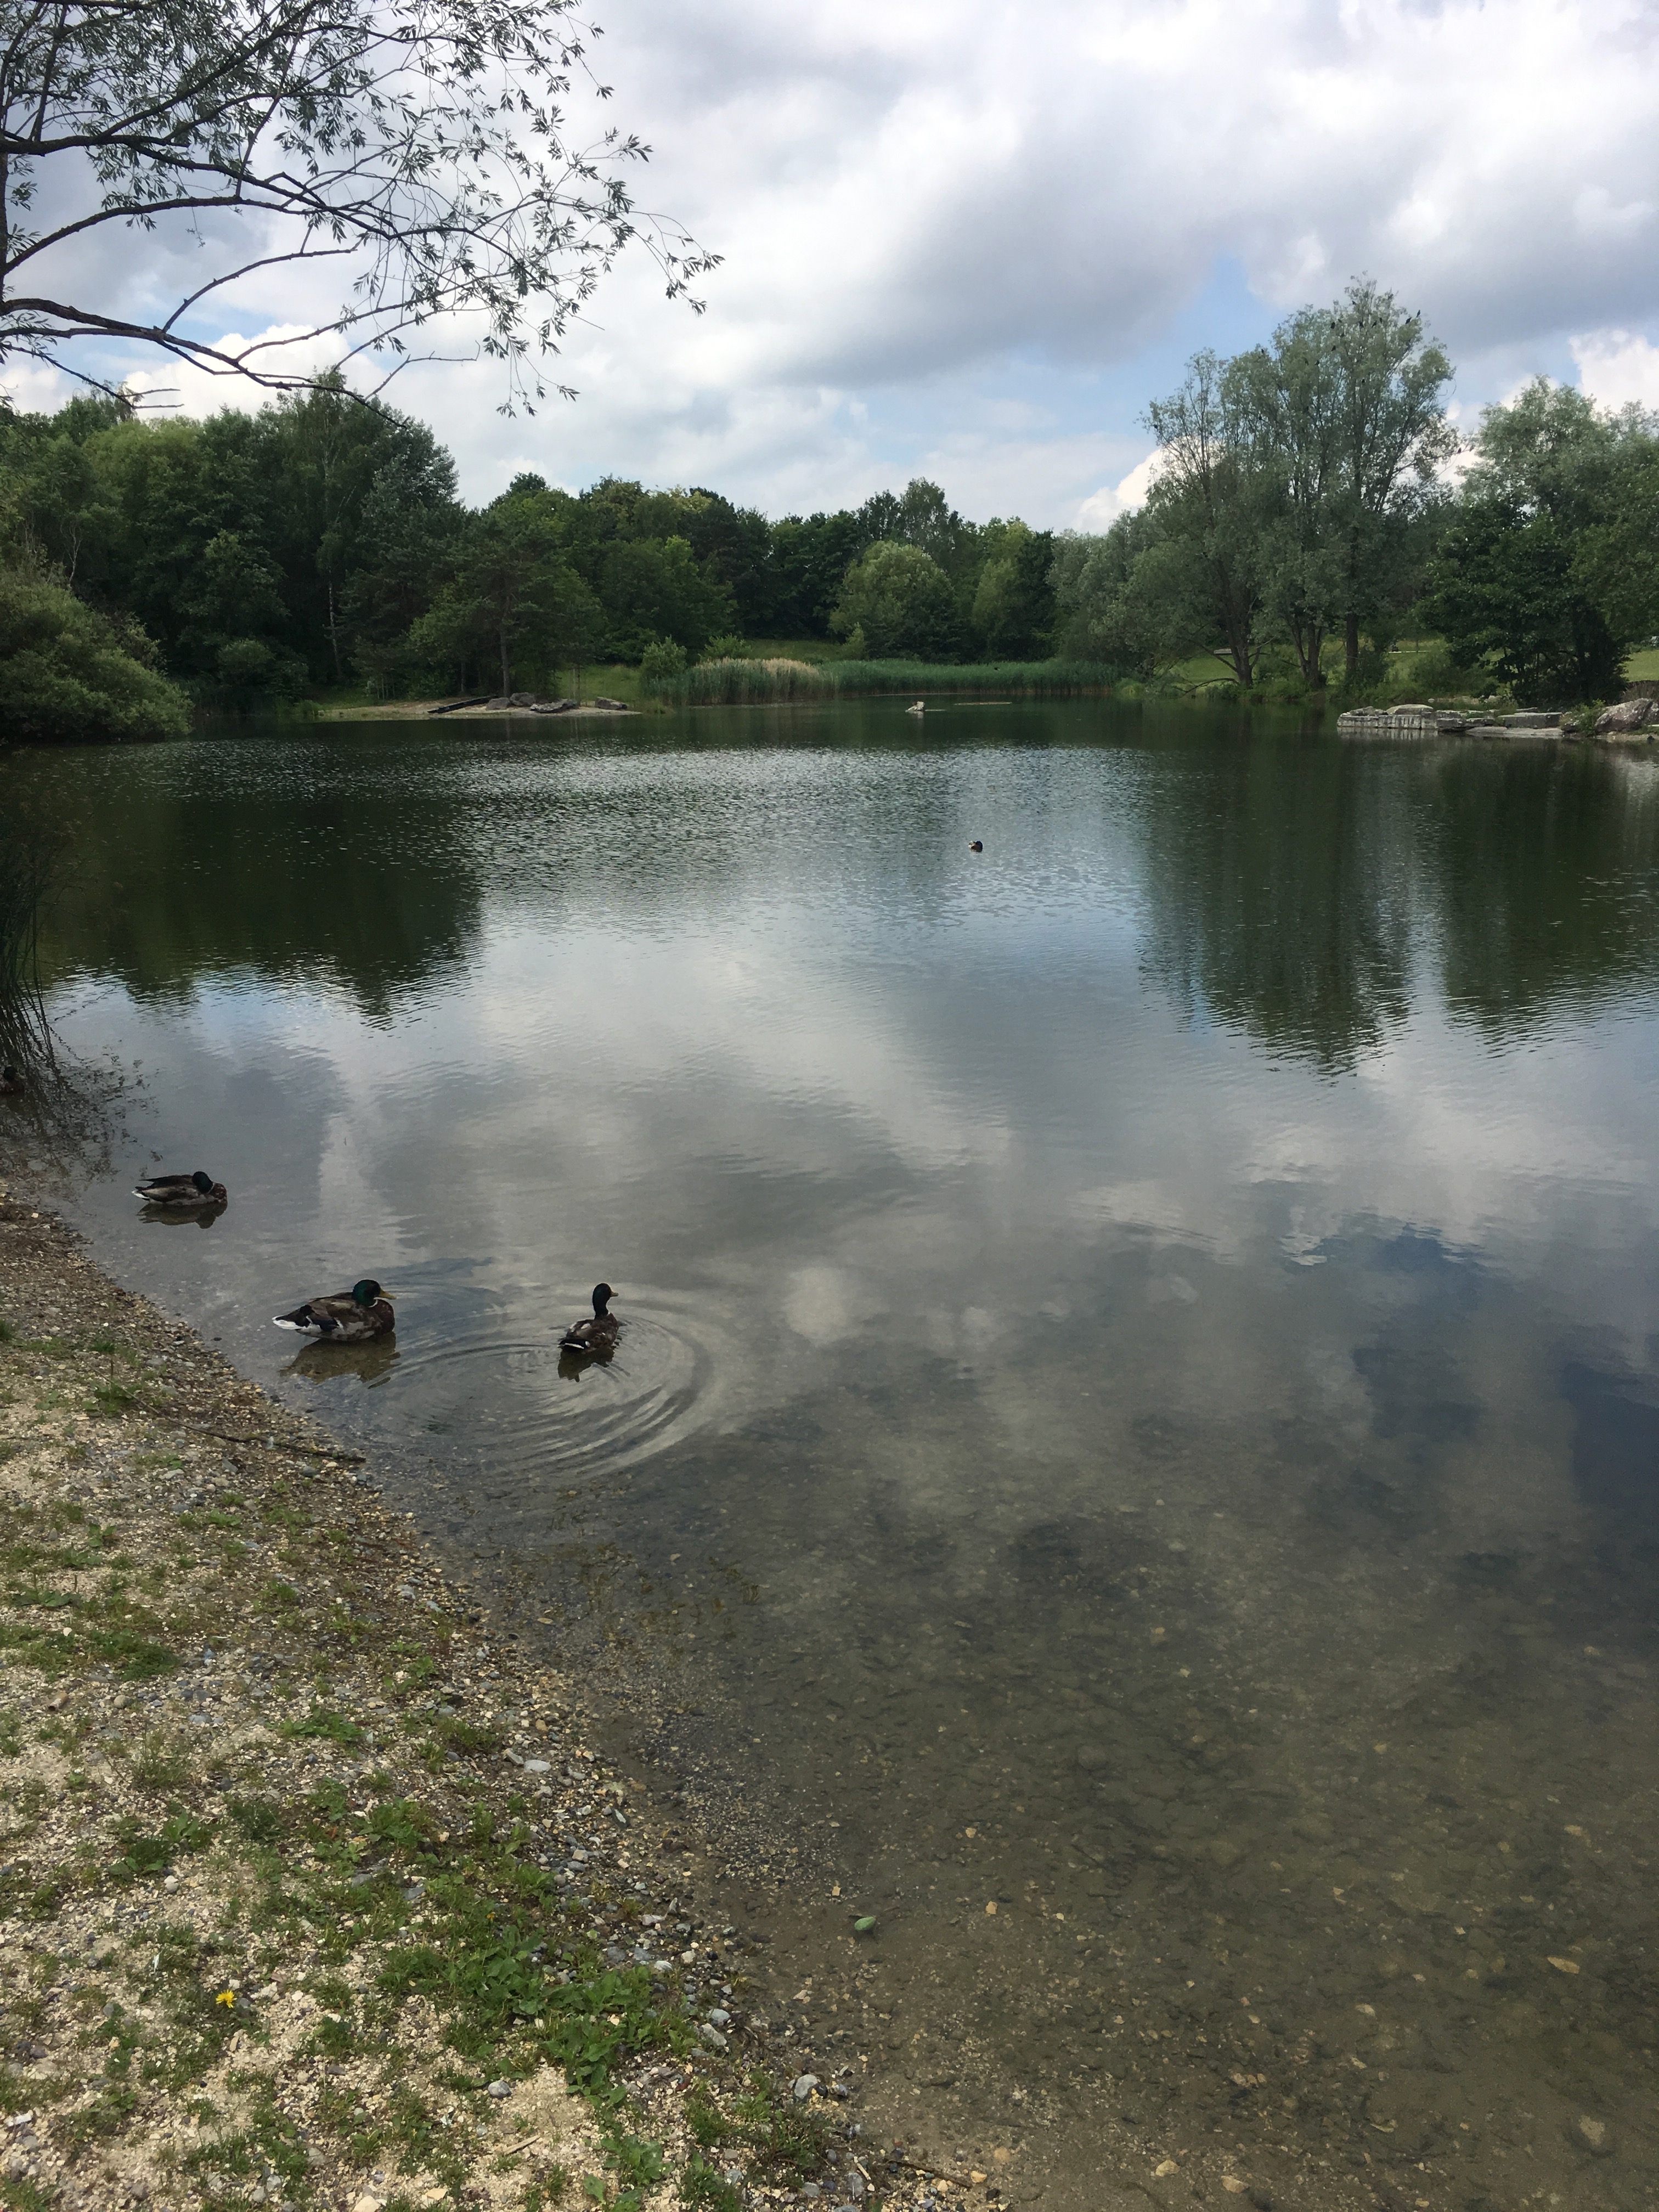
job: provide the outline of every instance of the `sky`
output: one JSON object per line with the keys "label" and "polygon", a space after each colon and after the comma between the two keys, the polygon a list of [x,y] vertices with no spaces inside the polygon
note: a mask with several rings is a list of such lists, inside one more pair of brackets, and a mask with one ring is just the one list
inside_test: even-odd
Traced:
{"label": "sky", "polygon": [[[1659,402],[1659,9],[1646,0],[619,0],[599,9],[611,120],[651,143],[638,204],[675,218],[723,261],[696,289],[706,311],[671,301],[645,256],[627,257],[566,342],[555,373],[580,395],[508,416],[500,365],[473,357],[467,332],[447,334],[447,360],[405,370],[390,396],[434,426],[456,456],[465,495],[485,500],[526,468],[574,490],[607,473],[713,488],[774,514],[841,507],[922,474],[974,519],[1017,514],[1040,527],[1100,529],[1145,489],[1146,402],[1175,387],[1192,351],[1254,344],[1298,306],[1328,302],[1362,272],[1420,312],[1457,367],[1451,405],[1462,428],[1541,372],[1613,404]],[[232,293],[210,337],[302,327],[327,301],[289,286]],[[165,246],[125,234],[100,265],[107,285],[159,299],[177,271]],[[106,361],[196,413],[240,397],[222,385],[135,356]],[[67,383],[33,368],[3,379],[21,405],[52,404]]]}

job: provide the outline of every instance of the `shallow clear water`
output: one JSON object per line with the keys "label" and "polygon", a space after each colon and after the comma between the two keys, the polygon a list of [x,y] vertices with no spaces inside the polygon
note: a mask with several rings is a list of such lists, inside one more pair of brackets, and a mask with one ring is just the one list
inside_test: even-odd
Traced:
{"label": "shallow clear water", "polygon": [[[143,1063],[125,1152],[75,1202],[106,1262],[194,1321],[258,1380],[389,1452],[422,1521],[486,1560],[596,1663],[620,1644],[677,1687],[668,1720],[640,1735],[715,1828],[766,1835],[812,2047],[869,2054],[923,2127],[1048,2204],[1098,2203],[1098,2168],[1222,2159],[1280,2204],[1635,2206],[1656,2202],[1656,1568],[1659,1568],[1659,762],[1556,745],[1353,747],[1302,729],[1083,702],[902,716],[897,706],[696,718],[526,739],[393,726],[15,759],[75,817],[81,867],[53,939],[59,1018],[79,1048]],[[399,1294],[396,1350],[294,1358],[269,1315],[370,1272]],[[222,1178],[233,1203],[210,1229],[143,1224],[126,1192],[153,1158]],[[562,1376],[555,1340],[603,1274],[625,1323],[613,1364]],[[874,1944],[848,1947],[856,1911],[880,1916]]]}

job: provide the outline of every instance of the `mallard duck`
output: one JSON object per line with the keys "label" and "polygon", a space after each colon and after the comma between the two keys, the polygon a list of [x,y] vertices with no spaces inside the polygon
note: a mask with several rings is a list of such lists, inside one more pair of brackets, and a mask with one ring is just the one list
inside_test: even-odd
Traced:
{"label": "mallard duck", "polygon": [[969,842],[969,848],[972,853],[978,854],[982,853],[984,848],[981,841],[975,839]]}
{"label": "mallard duck", "polygon": [[173,1175],[144,1179],[134,1187],[133,1194],[149,1205],[164,1208],[186,1208],[196,1211],[210,1206],[222,1208],[228,1203],[226,1188],[199,1170],[190,1175]]}
{"label": "mallard duck", "polygon": [[592,1355],[609,1352],[615,1347],[619,1332],[619,1319],[608,1311],[609,1302],[616,1294],[608,1284],[601,1282],[592,1291],[593,1314],[569,1328],[560,1340],[560,1352],[573,1355]]}
{"label": "mallard duck", "polygon": [[299,1333],[316,1334],[321,1340],[335,1343],[349,1343],[388,1335],[395,1330],[396,1318],[391,1298],[372,1278],[356,1282],[349,1292],[311,1298],[289,1313],[274,1316],[275,1326]]}
{"label": "mallard duck", "polygon": [[15,1097],[22,1094],[26,1087],[23,1079],[15,1066],[8,1064],[0,1068],[0,1097]]}

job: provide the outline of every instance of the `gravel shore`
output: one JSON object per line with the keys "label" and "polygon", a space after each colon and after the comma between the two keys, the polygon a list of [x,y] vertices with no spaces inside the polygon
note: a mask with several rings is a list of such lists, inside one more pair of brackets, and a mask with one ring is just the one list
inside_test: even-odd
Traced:
{"label": "gravel shore", "polygon": [[15,2208],[309,2206],[392,2212],[435,2206],[676,2205],[724,2212],[764,2204],[915,2208],[998,2202],[997,2174],[928,2172],[865,2130],[866,2063],[773,2045],[759,1941],[697,1906],[643,1790],[594,1754],[568,1682],[524,1654],[444,1577],[357,1456],[240,1377],[191,1330],[108,1280],[46,1207],[0,1194],[0,2193]]}

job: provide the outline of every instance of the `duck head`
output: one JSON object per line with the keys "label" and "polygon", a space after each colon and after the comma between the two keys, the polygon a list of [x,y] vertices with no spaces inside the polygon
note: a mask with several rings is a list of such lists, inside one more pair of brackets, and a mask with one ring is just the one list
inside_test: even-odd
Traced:
{"label": "duck head", "polygon": [[592,1292],[592,1303],[595,1316],[602,1318],[605,1316],[610,1300],[617,1295],[608,1282],[597,1285]]}
{"label": "duck head", "polygon": [[362,1307],[367,1308],[388,1297],[379,1282],[372,1279],[364,1279],[354,1284],[351,1292],[352,1299]]}

